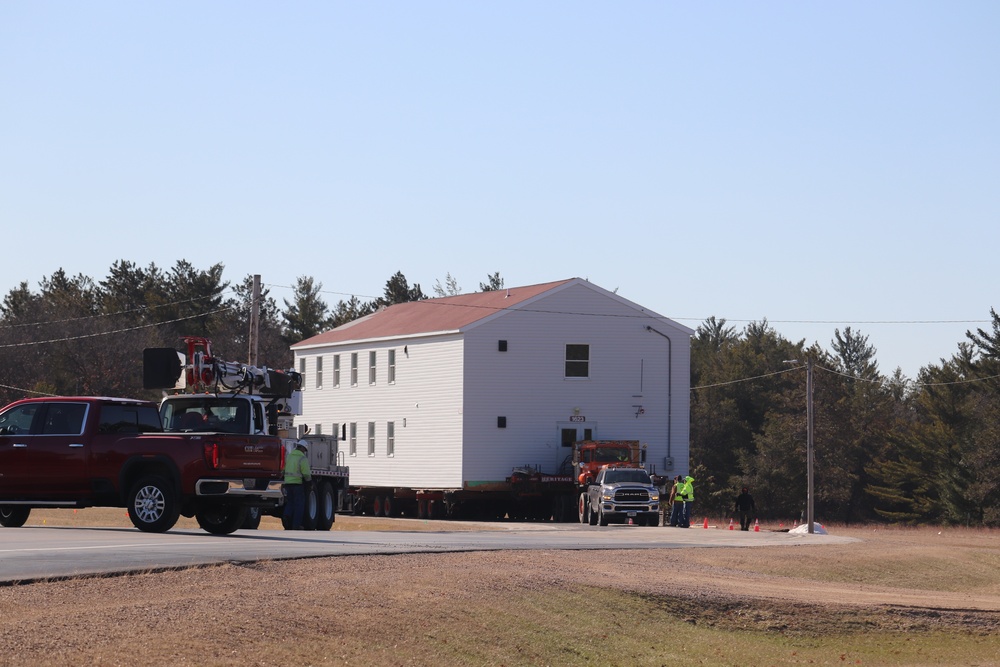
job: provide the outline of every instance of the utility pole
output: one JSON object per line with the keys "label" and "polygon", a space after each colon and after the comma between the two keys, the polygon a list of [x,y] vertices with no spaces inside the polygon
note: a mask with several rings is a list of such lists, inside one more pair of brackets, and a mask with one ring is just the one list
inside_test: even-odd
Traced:
{"label": "utility pole", "polygon": [[811,356],[807,358],[807,389],[807,510],[807,530],[810,534],[814,533],[814,417],[813,392],[813,360]]}
{"label": "utility pole", "polygon": [[252,298],[248,341],[249,345],[248,356],[248,362],[250,366],[258,367],[259,341],[259,324],[260,308],[261,286],[261,276],[256,273],[253,278]]}
{"label": "utility pole", "polygon": [[[806,379],[807,435],[807,502],[806,511],[807,531],[811,534],[815,532],[814,523],[814,412],[813,389],[813,360],[812,356],[806,356],[806,368],[807,372]],[[799,364],[798,359],[784,360],[784,363]]]}

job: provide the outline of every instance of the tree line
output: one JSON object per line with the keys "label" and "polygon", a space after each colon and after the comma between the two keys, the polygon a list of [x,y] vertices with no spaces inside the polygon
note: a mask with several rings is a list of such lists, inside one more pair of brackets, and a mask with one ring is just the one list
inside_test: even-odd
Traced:
{"label": "tree line", "polygon": [[[764,320],[738,330],[713,316],[698,326],[692,340],[691,415],[691,471],[697,482],[696,499],[702,510],[723,517],[731,513],[733,500],[741,486],[751,487],[762,519],[800,521],[806,505],[806,359],[813,365],[815,469],[814,504],[817,521],[860,522],[941,523],[1000,526],[1000,317],[991,310],[992,328],[969,331],[952,358],[922,368],[914,380],[880,371],[869,338],[850,328],[835,331],[828,350],[785,339]],[[222,263],[201,270],[182,260],[169,269],[117,261],[102,280],[56,271],[32,289],[26,281],[8,292],[0,306],[0,405],[30,394],[159,397],[142,389],[142,350],[147,347],[179,347],[182,335],[210,337],[216,355],[228,360],[247,359],[253,279],[249,274],[235,285],[224,279]],[[355,296],[327,305],[321,283],[300,276],[281,307],[264,286],[261,291],[258,343],[260,365],[286,369],[293,363],[289,345],[371,313],[383,306],[428,298],[399,271],[386,281],[382,296],[364,301]],[[433,286],[435,296],[459,295],[461,288],[450,274]],[[498,271],[479,284],[480,291],[504,288]]]}
{"label": "tree line", "polygon": [[889,376],[880,371],[867,337],[849,327],[835,331],[829,350],[788,341],[765,321],[750,323],[741,332],[712,317],[698,327],[692,341],[691,464],[699,485],[695,500],[717,516],[732,516],[734,498],[743,485],[752,489],[760,516],[774,520],[802,521],[806,509],[806,360],[813,363],[814,428],[814,504],[816,521],[852,523],[885,521],[910,524],[923,523],[999,526],[1000,518],[1000,317],[991,309],[992,329],[969,331],[952,358],[923,367],[911,382],[897,370]]}

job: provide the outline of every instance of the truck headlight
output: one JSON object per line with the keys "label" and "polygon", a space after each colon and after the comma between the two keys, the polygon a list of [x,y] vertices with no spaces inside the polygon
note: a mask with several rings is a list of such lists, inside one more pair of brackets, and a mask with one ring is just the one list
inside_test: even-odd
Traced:
{"label": "truck headlight", "polygon": [[659,500],[659,495],[658,491],[652,491],[649,496],[651,502],[658,502]]}
{"label": "truck headlight", "polygon": [[611,501],[615,498],[614,497],[613,493],[609,492],[605,492],[603,493],[602,494],[602,500],[606,502]]}

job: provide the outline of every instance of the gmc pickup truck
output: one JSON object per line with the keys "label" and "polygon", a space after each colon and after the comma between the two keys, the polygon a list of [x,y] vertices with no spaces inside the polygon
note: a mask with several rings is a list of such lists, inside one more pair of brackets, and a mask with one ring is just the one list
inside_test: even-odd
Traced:
{"label": "gmc pickup truck", "polygon": [[164,433],[156,404],[138,400],[97,397],[56,397],[19,400],[0,410],[0,526],[19,527],[27,521],[31,508],[125,507],[133,524],[144,532],[165,532],[174,526],[180,515],[196,518],[202,528],[212,534],[230,534],[242,526],[250,507],[273,509],[282,502],[281,484],[284,450],[280,439],[274,436],[225,433]]}
{"label": "gmc pickup truck", "polygon": [[600,470],[594,483],[589,486],[586,493],[582,494],[581,507],[585,507],[589,516],[589,524],[605,526],[610,522],[623,523],[630,519],[640,525],[658,526],[659,520],[659,490],[645,469],[636,467],[627,467],[605,466]]}

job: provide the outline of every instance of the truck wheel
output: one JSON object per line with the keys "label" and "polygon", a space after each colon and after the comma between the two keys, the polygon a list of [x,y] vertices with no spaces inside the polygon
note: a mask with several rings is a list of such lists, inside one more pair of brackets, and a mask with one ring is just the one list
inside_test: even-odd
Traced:
{"label": "truck wheel", "polygon": [[0,506],[0,526],[15,528],[23,526],[26,522],[30,513],[30,508],[26,507],[8,505]]}
{"label": "truck wheel", "polygon": [[587,502],[589,509],[589,517],[588,522],[590,526],[594,526],[598,524],[598,516],[597,509],[590,504],[589,497]]}
{"label": "truck wheel", "polygon": [[196,519],[201,528],[214,535],[227,535],[233,533],[243,525],[247,517],[247,508],[243,506],[218,504],[200,508],[196,512]]}
{"label": "truck wheel", "polygon": [[246,518],[241,528],[249,530],[254,530],[258,528],[262,517],[262,509],[259,507],[249,507],[247,513]]}
{"label": "truck wheel", "polygon": [[135,527],[144,532],[166,532],[176,524],[180,511],[173,486],[166,478],[158,475],[148,475],[139,479],[130,490],[127,502],[127,509],[129,517]]}
{"label": "truck wheel", "polygon": [[376,517],[381,517],[383,513],[383,501],[382,496],[374,496],[373,505],[373,515]]}
{"label": "truck wheel", "polygon": [[589,514],[589,505],[588,498],[586,493],[580,493],[578,501],[578,518],[580,523],[584,524],[588,522]]}
{"label": "truck wheel", "polygon": [[336,500],[331,485],[327,481],[320,484],[317,500],[318,506],[318,512],[316,530],[327,531],[331,529],[335,519],[336,505]]}
{"label": "truck wheel", "polygon": [[383,499],[383,516],[388,518],[393,516],[394,509],[393,506],[393,499],[391,495],[386,495]]}
{"label": "truck wheel", "polygon": [[606,526],[610,523],[607,517],[604,513],[603,508],[599,509],[598,524],[601,526]]}
{"label": "truck wheel", "polygon": [[310,484],[306,492],[305,505],[305,510],[303,520],[303,530],[314,530],[317,528],[318,514],[318,507],[316,485]]}

